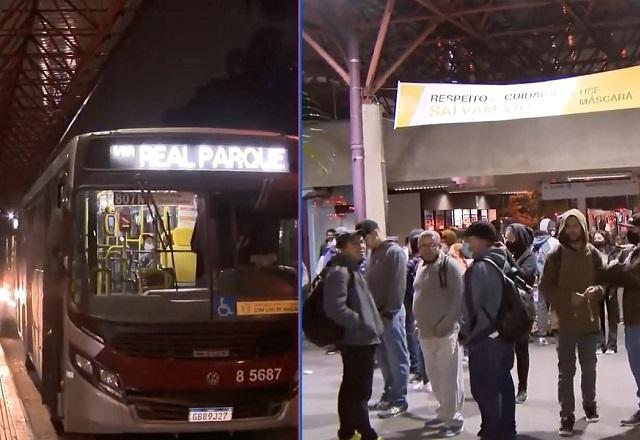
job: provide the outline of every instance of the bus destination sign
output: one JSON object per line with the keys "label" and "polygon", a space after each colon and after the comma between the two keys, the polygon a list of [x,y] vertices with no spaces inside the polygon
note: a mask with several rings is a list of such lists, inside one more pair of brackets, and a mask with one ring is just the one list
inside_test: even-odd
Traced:
{"label": "bus destination sign", "polygon": [[280,173],[289,172],[289,161],[287,148],[280,146],[272,146],[266,147],[247,145],[211,145],[205,144],[197,145],[175,144],[115,144],[110,146],[110,162],[112,168],[123,169],[156,170],[199,170],[222,171],[238,171]]}

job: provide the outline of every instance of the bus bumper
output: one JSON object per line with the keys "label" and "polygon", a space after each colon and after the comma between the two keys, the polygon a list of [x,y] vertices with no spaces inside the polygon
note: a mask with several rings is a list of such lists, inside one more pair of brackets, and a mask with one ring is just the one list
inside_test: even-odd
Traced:
{"label": "bus bumper", "polygon": [[65,402],[64,426],[65,432],[76,433],[115,434],[124,433],[186,433],[209,432],[257,431],[265,429],[285,428],[298,426],[298,396],[284,403],[280,411],[275,415],[270,417],[246,418],[223,422],[191,423],[184,421],[145,420],[138,417],[135,408],[118,401],[97,389],[76,373],[73,378],[65,380],[66,396],[73,396],[73,402]]}

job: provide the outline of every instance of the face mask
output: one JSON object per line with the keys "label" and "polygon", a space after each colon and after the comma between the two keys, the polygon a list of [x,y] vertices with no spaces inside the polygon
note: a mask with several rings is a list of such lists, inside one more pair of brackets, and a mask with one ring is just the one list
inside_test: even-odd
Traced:
{"label": "face mask", "polygon": [[472,255],[471,251],[469,247],[468,243],[464,242],[462,246],[461,251],[463,255],[466,259],[470,259],[473,258]]}
{"label": "face mask", "polygon": [[640,242],[640,234],[634,231],[628,231],[627,234],[627,238],[630,244],[634,245],[638,245]]}

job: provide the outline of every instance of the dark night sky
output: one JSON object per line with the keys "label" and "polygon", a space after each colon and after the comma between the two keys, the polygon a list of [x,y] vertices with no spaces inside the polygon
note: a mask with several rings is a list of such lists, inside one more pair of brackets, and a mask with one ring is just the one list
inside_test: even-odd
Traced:
{"label": "dark night sky", "polygon": [[[262,129],[297,134],[297,41],[298,25],[297,0],[152,0],[147,3],[125,39],[112,55],[103,71],[100,84],[71,129],[69,135],[92,131],[122,128],[180,125]],[[236,55],[231,57],[236,67],[234,77],[229,79],[227,58],[231,50]]]}

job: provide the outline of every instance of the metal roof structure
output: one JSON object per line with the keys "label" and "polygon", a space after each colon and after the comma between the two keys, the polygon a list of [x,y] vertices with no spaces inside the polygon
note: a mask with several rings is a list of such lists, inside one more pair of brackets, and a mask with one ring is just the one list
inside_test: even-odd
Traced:
{"label": "metal roof structure", "polygon": [[[0,204],[12,200],[31,183],[78,110],[90,95],[101,69],[114,47],[123,35],[143,0],[0,0],[0,184],[4,190],[0,195]],[[13,192],[7,193],[9,187]]]}
{"label": "metal roof structure", "polygon": [[348,118],[348,62],[346,52],[349,39],[355,38],[359,43],[363,97],[381,102],[388,116],[394,112],[395,89],[398,81],[413,82],[506,83],[535,81],[586,74],[637,65],[640,59],[640,2],[632,0],[316,0],[303,0],[303,87],[309,98],[311,111],[304,115],[307,119]]}

